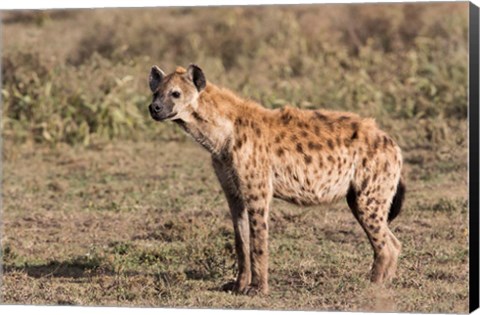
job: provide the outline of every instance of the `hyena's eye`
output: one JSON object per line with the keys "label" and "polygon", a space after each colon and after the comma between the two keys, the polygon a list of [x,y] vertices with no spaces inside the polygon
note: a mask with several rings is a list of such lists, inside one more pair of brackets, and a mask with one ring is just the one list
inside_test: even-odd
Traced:
{"label": "hyena's eye", "polygon": [[181,92],[175,91],[174,91],[171,93],[172,97],[177,98],[179,98],[181,94],[179,93]]}

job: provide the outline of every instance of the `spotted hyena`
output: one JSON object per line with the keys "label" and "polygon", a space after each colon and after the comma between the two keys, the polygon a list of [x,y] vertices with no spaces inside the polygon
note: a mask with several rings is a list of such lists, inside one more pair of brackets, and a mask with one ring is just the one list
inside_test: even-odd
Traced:
{"label": "spotted hyena", "polygon": [[290,107],[279,109],[267,109],[252,101],[240,98],[228,90],[207,82],[203,72],[197,65],[191,65],[186,69],[179,67],[173,73],[166,75],[156,66],[152,67],[149,78],[150,89],[153,93],[153,100],[149,108],[152,118],[158,121],[170,120],[176,123],[211,153],[213,167],[226,196],[232,216],[238,262],[238,276],[232,288],[235,292],[249,294],[268,293],[268,217],[272,196],[300,205],[311,205],[330,202],[345,197],[353,214],[366,233],[374,251],[374,259],[371,276],[372,282],[381,282],[394,276],[401,245],[386,224],[397,216],[401,209],[405,188],[400,178],[402,163],[401,150],[392,138],[378,128],[372,119],[360,117],[354,113],[319,110],[302,110]]}

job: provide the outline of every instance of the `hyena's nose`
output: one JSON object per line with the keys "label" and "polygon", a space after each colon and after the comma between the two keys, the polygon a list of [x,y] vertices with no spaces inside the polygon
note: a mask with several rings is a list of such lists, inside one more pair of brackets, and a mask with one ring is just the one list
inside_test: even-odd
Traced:
{"label": "hyena's nose", "polygon": [[162,107],[158,104],[152,104],[150,105],[153,111],[157,113],[160,112],[161,108]]}

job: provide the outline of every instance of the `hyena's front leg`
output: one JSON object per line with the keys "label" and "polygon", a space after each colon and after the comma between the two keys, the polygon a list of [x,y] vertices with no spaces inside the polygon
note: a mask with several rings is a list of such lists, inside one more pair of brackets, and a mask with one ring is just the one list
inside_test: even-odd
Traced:
{"label": "hyena's front leg", "polygon": [[252,274],[252,278],[250,286],[245,293],[250,294],[262,293],[263,294],[268,294],[269,290],[268,285],[268,224],[267,219],[268,207],[264,206],[264,207],[247,206],[250,225],[250,253]]}
{"label": "hyena's front leg", "polygon": [[235,238],[235,244],[238,266],[238,273],[236,281],[232,288],[228,284],[226,289],[239,293],[243,293],[247,288],[251,281],[250,245],[249,224],[248,215],[243,200],[240,195],[238,179],[231,168],[220,161],[213,159],[213,165],[214,169],[227,199],[231,214],[234,228]]}
{"label": "hyena's front leg", "polygon": [[[255,182],[248,182],[242,192],[244,199],[250,225],[250,251],[252,275],[251,284],[245,293],[250,294],[258,294],[256,293],[268,294],[269,289],[268,284],[268,219],[269,205],[271,198],[271,189],[266,179],[262,181],[258,177]],[[255,189],[250,189],[249,187],[255,187]]]}

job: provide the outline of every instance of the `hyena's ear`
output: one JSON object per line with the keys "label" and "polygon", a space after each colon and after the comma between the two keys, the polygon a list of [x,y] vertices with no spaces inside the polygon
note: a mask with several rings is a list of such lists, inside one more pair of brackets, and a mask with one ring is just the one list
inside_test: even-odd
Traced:
{"label": "hyena's ear", "polygon": [[204,74],[201,68],[200,68],[196,65],[192,64],[188,67],[187,72],[188,76],[190,80],[192,80],[198,91],[199,92],[203,90],[205,88],[206,84],[206,79]]}
{"label": "hyena's ear", "polygon": [[158,66],[154,65],[155,66],[152,66],[149,77],[149,85],[152,92],[155,92],[160,84],[165,75],[164,73]]}

